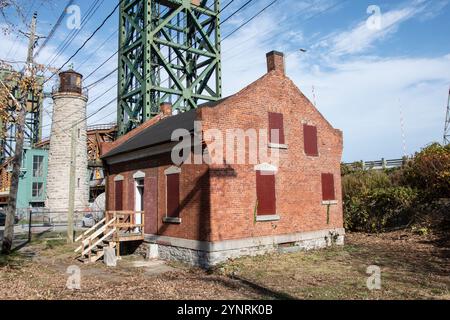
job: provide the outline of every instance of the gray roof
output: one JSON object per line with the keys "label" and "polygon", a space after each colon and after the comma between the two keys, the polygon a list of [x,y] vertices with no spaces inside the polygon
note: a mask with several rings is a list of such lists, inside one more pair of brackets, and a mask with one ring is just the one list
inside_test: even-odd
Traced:
{"label": "gray roof", "polygon": [[170,141],[173,132],[177,129],[185,129],[190,132],[194,130],[194,123],[197,114],[195,109],[187,112],[166,118],[144,130],[104,155],[102,158],[107,158],[121,154],[149,147]]}
{"label": "gray roof", "polygon": [[[101,157],[103,158],[107,158],[132,151],[139,150],[171,141],[173,131],[180,129],[185,129],[190,132],[194,132],[194,124],[197,114],[196,109],[195,109],[169,117],[145,129],[133,137],[127,140]],[[199,106],[199,108],[210,107],[215,107],[229,98],[229,96],[220,100],[205,103]]]}

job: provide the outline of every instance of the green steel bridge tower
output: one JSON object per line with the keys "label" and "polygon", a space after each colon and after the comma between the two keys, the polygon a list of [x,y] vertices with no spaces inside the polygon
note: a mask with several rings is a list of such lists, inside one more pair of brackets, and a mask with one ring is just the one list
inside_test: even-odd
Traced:
{"label": "green steel bridge tower", "polygon": [[221,79],[221,67],[220,0],[123,0],[120,6],[118,96],[118,136],[123,135],[160,113],[160,103],[172,103],[173,111],[182,112],[190,110],[204,102],[220,100],[222,94]]}

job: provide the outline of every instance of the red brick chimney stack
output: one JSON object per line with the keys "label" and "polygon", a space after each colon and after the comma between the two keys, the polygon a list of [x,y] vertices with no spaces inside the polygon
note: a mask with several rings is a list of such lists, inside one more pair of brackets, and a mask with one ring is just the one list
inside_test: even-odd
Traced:
{"label": "red brick chimney stack", "polygon": [[173,112],[172,108],[172,104],[167,102],[163,102],[165,103],[161,103],[160,108],[161,112],[164,117],[172,116]]}
{"label": "red brick chimney stack", "polygon": [[283,52],[273,51],[266,54],[267,61],[267,64],[268,72],[275,71],[285,74],[285,58]]}

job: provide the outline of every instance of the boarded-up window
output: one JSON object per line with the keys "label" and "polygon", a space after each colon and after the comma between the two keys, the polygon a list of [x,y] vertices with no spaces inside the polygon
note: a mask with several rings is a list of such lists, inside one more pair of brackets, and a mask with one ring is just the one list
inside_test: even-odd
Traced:
{"label": "boarded-up window", "polygon": [[331,201],[336,200],[335,193],[334,178],[333,174],[322,174],[322,187],[323,201]]}
{"label": "boarded-up window", "polygon": [[278,113],[269,113],[269,131],[270,143],[279,144],[285,144],[284,122],[283,115],[284,114]]}
{"label": "boarded-up window", "polygon": [[123,182],[122,180],[120,181],[115,181],[115,210],[118,211],[122,211],[123,209]]}
{"label": "boarded-up window", "polygon": [[180,174],[170,174],[166,176],[167,180],[167,194],[166,198],[167,202],[166,207],[167,205],[167,217],[174,218],[178,218],[180,214],[180,186],[179,188],[180,180]]}
{"label": "boarded-up window", "polygon": [[274,172],[257,171],[256,175],[257,195],[257,199],[258,203],[257,208],[257,215],[276,215],[276,199],[275,180],[275,176]]}
{"label": "boarded-up window", "polygon": [[311,156],[315,156],[316,158],[319,154],[318,149],[318,137],[317,130],[316,126],[304,125],[304,146],[306,155]]}

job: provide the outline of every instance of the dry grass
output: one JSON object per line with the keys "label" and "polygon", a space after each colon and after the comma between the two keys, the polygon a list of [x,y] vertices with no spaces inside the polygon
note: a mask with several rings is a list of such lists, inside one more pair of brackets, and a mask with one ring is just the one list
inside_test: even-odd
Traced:
{"label": "dry grass", "polygon": [[[281,292],[296,299],[450,299],[450,270],[448,248],[440,248],[435,245],[435,239],[421,237],[400,232],[380,235],[351,234],[347,236],[347,242],[346,246],[317,251],[303,252],[285,255],[278,254],[253,258],[244,258],[224,265],[222,270],[226,274],[232,275],[275,291]],[[366,283],[368,276],[366,272],[369,265],[378,265],[381,269],[381,290],[368,291]]]}
{"label": "dry grass", "polygon": [[[176,270],[157,275],[151,274],[144,268],[132,268],[128,260],[136,258],[130,256],[116,268],[110,270],[100,263],[93,265],[81,265],[74,261],[71,247],[58,240],[34,243],[9,257],[0,256],[0,299],[221,299],[450,299],[449,264],[448,248],[436,246],[435,239],[419,237],[408,234],[406,238],[402,233],[393,233],[377,236],[370,236],[362,234],[349,234],[346,247],[316,251],[238,259],[209,272],[190,268],[177,264],[170,264]],[[366,267],[375,264],[382,268],[382,291],[369,291],[366,287]],[[82,270],[82,291],[71,291],[66,288],[67,274],[65,273],[68,266],[76,263]]]}

